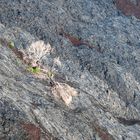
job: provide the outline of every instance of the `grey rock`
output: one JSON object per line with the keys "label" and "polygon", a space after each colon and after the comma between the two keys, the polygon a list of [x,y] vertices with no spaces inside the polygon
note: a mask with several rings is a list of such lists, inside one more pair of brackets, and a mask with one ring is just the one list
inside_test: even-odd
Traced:
{"label": "grey rock", "polygon": [[[43,65],[55,72],[58,76],[55,80],[69,84],[78,92],[78,96],[74,97],[71,104],[67,106],[60,100],[55,99],[51,91],[51,84],[46,80],[42,80],[34,77],[31,73],[27,72],[27,65],[17,58],[13,51],[7,47],[7,43],[1,43],[0,52],[0,121],[2,125],[0,127],[0,139],[9,139],[20,140],[19,135],[24,139],[29,139],[21,124],[23,123],[30,123],[40,128],[41,132],[40,137],[41,140],[48,138],[64,140],[140,140],[140,50],[140,24],[138,19],[131,17],[127,17],[118,12],[112,0],[78,0],[74,1],[70,0],[60,0],[56,1],[34,0],[1,0],[0,9],[0,38],[14,42],[16,49],[26,49],[33,42],[41,39],[46,42],[50,42],[53,48],[53,52],[49,55],[43,58]],[[91,49],[86,45],[82,45],[76,46],[70,42],[71,41],[60,33],[62,27],[65,32],[84,40],[88,40],[91,45],[95,45],[102,53],[98,52],[95,48]],[[53,63],[58,56],[62,66]],[[14,131],[10,127],[14,126]]]}

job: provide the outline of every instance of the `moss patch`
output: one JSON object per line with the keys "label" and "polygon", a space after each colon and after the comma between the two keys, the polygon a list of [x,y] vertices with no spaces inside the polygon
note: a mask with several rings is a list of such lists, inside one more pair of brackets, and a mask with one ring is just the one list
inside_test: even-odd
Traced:
{"label": "moss patch", "polygon": [[40,71],[41,71],[39,67],[32,67],[30,66],[26,69],[30,72],[36,74],[40,73]]}

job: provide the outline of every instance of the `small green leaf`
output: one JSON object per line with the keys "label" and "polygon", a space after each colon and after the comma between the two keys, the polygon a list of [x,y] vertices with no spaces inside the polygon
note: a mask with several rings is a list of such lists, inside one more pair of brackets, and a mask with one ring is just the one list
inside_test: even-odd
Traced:
{"label": "small green leaf", "polygon": [[30,72],[36,74],[41,72],[39,71],[41,71],[39,67],[29,67],[26,69]]}
{"label": "small green leaf", "polygon": [[40,68],[38,67],[34,67],[33,70],[34,73],[39,73],[40,72]]}

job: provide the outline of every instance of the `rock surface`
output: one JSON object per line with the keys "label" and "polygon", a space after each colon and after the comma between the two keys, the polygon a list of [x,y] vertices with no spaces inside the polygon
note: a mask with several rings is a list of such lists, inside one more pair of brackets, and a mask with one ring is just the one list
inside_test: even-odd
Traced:
{"label": "rock surface", "polygon": [[140,0],[117,0],[116,2],[117,6],[121,11],[122,9],[122,11],[125,15],[134,16],[138,18],[140,18]]}
{"label": "rock surface", "polygon": [[[56,0],[1,0],[0,5],[0,93],[0,140],[6,140],[10,139],[17,140],[56,140],[64,140],[140,140],[140,20],[135,17],[127,16],[123,15],[116,7],[116,3],[112,0]],[[51,44],[53,51],[48,55],[42,58],[41,63],[55,74],[53,82],[63,83],[68,85],[77,91],[78,95],[72,98],[71,104],[67,105],[60,99],[56,99],[52,91],[52,84],[50,79],[40,79],[33,74],[27,71],[27,64],[20,60],[12,47],[14,47],[19,50],[26,50],[31,44],[38,40],[42,40]]]}

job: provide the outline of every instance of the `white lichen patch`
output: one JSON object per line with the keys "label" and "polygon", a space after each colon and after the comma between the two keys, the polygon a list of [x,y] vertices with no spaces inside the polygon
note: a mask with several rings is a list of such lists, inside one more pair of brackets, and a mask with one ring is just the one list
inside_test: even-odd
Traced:
{"label": "white lichen patch", "polygon": [[65,103],[67,106],[72,102],[72,98],[73,96],[77,96],[77,91],[72,87],[64,83],[57,83],[59,82],[55,83],[55,84],[52,89],[52,92],[55,98],[58,99],[62,99]]}

